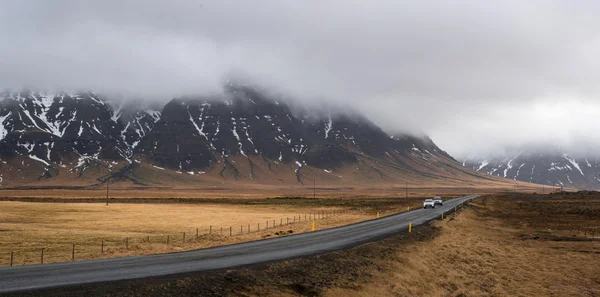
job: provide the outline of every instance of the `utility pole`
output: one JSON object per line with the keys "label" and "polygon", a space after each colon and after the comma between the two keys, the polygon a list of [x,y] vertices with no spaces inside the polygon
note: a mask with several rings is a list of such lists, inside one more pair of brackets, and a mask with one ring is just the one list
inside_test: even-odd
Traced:
{"label": "utility pole", "polygon": [[106,197],[106,206],[108,206],[109,200],[109,190],[110,174],[107,179]]}
{"label": "utility pole", "polygon": [[107,178],[106,196],[106,206],[108,206],[109,200],[109,187],[110,179],[112,171],[109,166],[107,168],[109,172]]}
{"label": "utility pole", "polygon": [[317,198],[316,197],[316,179],[314,173],[313,175],[313,199]]}

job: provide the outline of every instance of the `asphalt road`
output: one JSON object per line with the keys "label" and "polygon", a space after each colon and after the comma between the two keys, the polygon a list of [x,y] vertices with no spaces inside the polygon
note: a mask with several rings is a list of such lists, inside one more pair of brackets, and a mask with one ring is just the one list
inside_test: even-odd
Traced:
{"label": "asphalt road", "polygon": [[347,248],[386,237],[399,232],[406,232],[409,222],[413,222],[413,227],[441,217],[442,212],[447,213],[453,211],[454,207],[478,196],[471,195],[446,201],[443,207],[438,206],[434,209],[418,209],[378,219],[326,230],[252,242],[185,252],[98,260],[90,260],[66,263],[21,266],[0,268],[0,293],[32,290],[63,286],[131,279],[221,269],[281,260],[305,256]]}

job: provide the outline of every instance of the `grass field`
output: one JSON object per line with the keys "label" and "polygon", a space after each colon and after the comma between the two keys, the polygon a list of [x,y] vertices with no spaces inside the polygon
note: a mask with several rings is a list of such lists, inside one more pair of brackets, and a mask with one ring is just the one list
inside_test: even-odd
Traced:
{"label": "grass field", "polygon": [[463,212],[447,221],[434,223],[441,231],[432,241],[418,242],[399,248],[395,256],[388,261],[378,263],[379,267],[372,270],[373,275],[357,289],[347,289],[335,288],[327,291],[326,296],[600,296],[600,237],[596,242],[589,239],[591,231],[600,232],[600,195],[589,196],[572,193],[547,196],[519,194],[485,198],[476,200]]}
{"label": "grass field", "polygon": [[[340,215],[341,210],[348,211],[350,207],[288,202],[288,204],[276,201],[272,204],[263,201],[262,205],[240,204],[131,204],[121,203],[108,206],[97,203],[50,203],[0,202],[0,265],[9,265],[11,250],[14,254],[13,265],[38,264],[41,260],[41,249],[44,248],[44,262],[70,261],[72,256],[72,245],[76,244],[76,260],[178,251],[194,249],[291,234],[310,231],[311,226],[310,219],[317,213],[316,229],[323,229],[350,223],[375,217],[375,210],[370,206],[358,208]],[[395,202],[395,208],[388,205],[380,207],[383,214],[401,210],[414,201]],[[323,215],[318,213],[326,213],[328,218],[320,219]],[[104,240],[104,254],[100,251]]]}

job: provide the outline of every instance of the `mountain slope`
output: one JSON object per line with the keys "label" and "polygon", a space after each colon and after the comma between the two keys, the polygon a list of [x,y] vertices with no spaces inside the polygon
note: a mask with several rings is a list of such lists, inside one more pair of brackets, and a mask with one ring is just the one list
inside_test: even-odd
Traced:
{"label": "mountain slope", "polygon": [[371,186],[375,184],[396,184],[406,182],[452,186],[478,183],[506,184],[504,180],[473,172],[464,168],[429,139],[409,136],[391,137],[365,117],[355,113],[336,113],[329,109],[292,108],[283,100],[253,87],[228,85],[222,94],[212,96],[175,98],[160,110],[137,101],[109,102],[105,98],[92,92],[50,94],[36,91],[7,92],[0,95],[0,171],[3,186],[98,186],[110,179],[125,186],[204,186],[230,184],[301,185],[316,179],[331,185]]}
{"label": "mountain slope", "polygon": [[541,153],[534,149],[524,149],[509,156],[496,156],[485,158],[480,158],[464,159],[463,165],[474,170],[496,176],[503,177],[515,180],[548,185],[554,185],[574,188],[596,190],[600,189],[600,158],[576,157],[558,150],[553,150],[549,152]]}

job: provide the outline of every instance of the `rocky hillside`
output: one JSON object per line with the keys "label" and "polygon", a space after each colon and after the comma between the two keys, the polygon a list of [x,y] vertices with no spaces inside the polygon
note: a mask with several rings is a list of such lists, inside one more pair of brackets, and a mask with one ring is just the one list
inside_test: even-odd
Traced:
{"label": "rocky hillside", "polygon": [[255,88],[228,85],[222,94],[216,96],[176,98],[160,108],[149,108],[141,102],[126,101],[111,104],[103,97],[92,92],[52,94],[32,91],[0,93],[0,170],[3,186],[48,184],[55,185],[100,185],[108,180],[132,183],[138,185],[155,185],[239,182],[271,184],[301,184],[315,178],[324,179],[333,184],[348,184],[380,182],[393,183],[414,180],[442,183],[471,182],[475,180],[499,181],[465,169],[429,139],[406,136],[392,137],[363,116],[351,113],[333,113],[329,110],[297,108],[293,110],[280,98],[266,94]]}
{"label": "rocky hillside", "polygon": [[552,186],[564,186],[562,187],[596,190],[600,190],[600,160],[596,157],[578,157],[556,150],[552,150],[548,152],[542,153],[534,149],[523,149],[509,156],[496,156],[485,158],[480,158],[464,159],[463,165],[474,170],[496,176],[521,181],[530,182]]}

